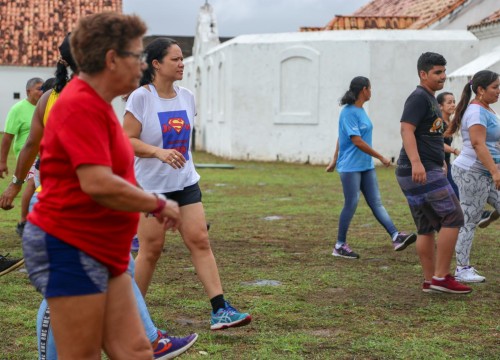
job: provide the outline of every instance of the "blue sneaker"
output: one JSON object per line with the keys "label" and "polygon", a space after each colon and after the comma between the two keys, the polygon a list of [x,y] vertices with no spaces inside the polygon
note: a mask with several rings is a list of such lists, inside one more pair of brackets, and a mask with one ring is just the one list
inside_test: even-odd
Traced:
{"label": "blue sneaker", "polygon": [[158,338],[153,345],[154,353],[154,360],[163,360],[172,359],[188,350],[196,341],[199,336],[195,333],[182,338],[173,337],[165,335],[165,333],[158,331]]}
{"label": "blue sneaker", "polygon": [[139,240],[137,234],[136,234],[132,240],[132,244],[131,249],[132,252],[138,252],[139,250]]}
{"label": "blue sneaker", "polygon": [[211,311],[211,330],[221,330],[233,327],[237,327],[244,326],[250,323],[252,319],[250,314],[246,313],[241,313],[233,307],[226,300],[225,307],[218,310],[215,314]]}

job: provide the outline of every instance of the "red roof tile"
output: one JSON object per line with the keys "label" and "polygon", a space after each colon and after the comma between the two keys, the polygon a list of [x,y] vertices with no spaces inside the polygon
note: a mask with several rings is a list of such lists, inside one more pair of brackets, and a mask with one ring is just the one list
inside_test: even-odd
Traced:
{"label": "red roof tile", "polygon": [[468,30],[481,28],[481,27],[497,23],[500,23],[500,9],[495,12],[489,16],[483,19],[479,22],[468,26]]}
{"label": "red roof tile", "polygon": [[339,30],[362,29],[406,29],[419,19],[418,17],[406,16],[342,16],[338,15],[327,24],[324,30]]}
{"label": "red roof tile", "polygon": [[352,15],[357,16],[370,16],[374,17],[385,16],[404,16],[411,17],[415,16],[419,19],[412,23],[408,28],[413,29],[421,29],[429,26],[449,14],[454,10],[463,4],[468,0],[381,0],[373,0],[359,9]]}
{"label": "red roof tile", "polygon": [[106,11],[122,12],[122,0],[56,0],[52,1],[40,0],[0,0],[0,65],[35,66],[55,66],[59,54],[58,47],[67,33],[72,30],[79,18],[86,15]]}

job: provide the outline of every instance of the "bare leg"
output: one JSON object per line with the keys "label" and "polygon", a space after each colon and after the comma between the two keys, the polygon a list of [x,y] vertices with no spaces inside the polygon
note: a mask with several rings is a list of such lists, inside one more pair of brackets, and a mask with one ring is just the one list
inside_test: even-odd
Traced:
{"label": "bare leg", "polygon": [[216,261],[210,245],[206,224],[206,220],[203,206],[201,202],[184,206],[180,208],[181,212],[182,224],[179,230],[186,246],[190,250],[192,261],[197,273],[198,277],[202,283],[209,298],[222,294],[223,292]]}
{"label": "bare leg", "polygon": [[59,297],[50,298],[47,300],[51,311],[51,323],[57,349],[58,359],[63,360],[86,360],[88,359],[97,360],[101,358],[102,330],[103,328],[106,294],[92,294],[94,295]]}
{"label": "bare leg", "polygon": [[431,281],[433,274],[434,276],[435,267],[434,269],[435,258],[434,254],[435,252],[434,233],[430,233],[428,234],[418,234],[416,242],[416,249],[419,256],[424,275],[424,279],[427,281]]}
{"label": "bare leg", "polygon": [[59,360],[101,360],[101,347],[104,346],[110,358],[115,359],[152,359],[153,356],[151,346],[145,334],[137,309],[131,286],[131,277],[126,273],[109,280],[107,293],[78,296],[56,297],[48,299],[51,312],[51,322]]}
{"label": "bare leg", "polygon": [[110,359],[130,360],[141,359],[146,359],[151,360],[153,356],[153,351],[150,343],[146,335],[144,327],[141,321],[133,291],[131,278],[129,274],[123,274],[114,278],[109,281],[106,301],[105,314],[104,337],[104,347],[106,352]]}
{"label": "bare leg", "polygon": [[438,235],[435,274],[436,277],[444,277],[450,273],[450,266],[453,254],[455,250],[455,246],[458,238],[459,228],[441,228],[441,229]]}
{"label": "bare leg", "polygon": [[[185,244],[191,253],[192,261],[198,276],[204,287],[207,294],[210,299],[223,293],[222,287],[216,262],[209,242],[204,211],[202,203],[196,203],[180,207],[182,224],[179,230]],[[139,226],[138,235],[140,243],[139,251],[136,261],[135,280],[144,297],[147,292],[150,283],[158,260],[161,255],[165,239],[165,233],[162,227],[155,218],[147,218],[141,215]]]}
{"label": "bare leg", "polygon": [[135,280],[144,298],[145,298],[154,273],[157,262],[161,256],[165,240],[165,232],[161,224],[153,217],[147,217],[141,214],[138,231],[138,237],[140,242],[139,251],[135,261]]}

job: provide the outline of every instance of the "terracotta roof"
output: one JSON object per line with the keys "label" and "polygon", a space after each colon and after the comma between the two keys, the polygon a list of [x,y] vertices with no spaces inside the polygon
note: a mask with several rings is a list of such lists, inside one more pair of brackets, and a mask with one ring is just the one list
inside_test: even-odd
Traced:
{"label": "terracotta roof", "polygon": [[339,30],[362,29],[406,29],[418,20],[418,17],[414,16],[342,16],[338,15],[325,26],[324,30]]}
{"label": "terracotta roof", "polygon": [[479,22],[475,24],[470,25],[466,28],[469,30],[476,29],[486,26],[491,25],[496,23],[500,23],[500,9],[495,12],[489,16],[483,19]]}
{"label": "terracotta roof", "polygon": [[0,58],[0,65],[35,66],[55,66],[58,56],[58,47],[67,33],[72,30],[79,18],[89,14],[108,11],[122,12],[122,0],[57,0],[53,1],[39,0],[0,0]]}
{"label": "terracotta roof", "polygon": [[443,18],[465,3],[468,0],[380,0],[373,0],[356,11],[352,16],[371,16],[375,17],[384,16],[401,16],[418,17],[418,19],[407,28],[412,29],[421,29],[429,26]]}
{"label": "terracotta roof", "polygon": [[326,29],[323,27],[300,27],[299,31],[302,32],[309,32],[322,31]]}

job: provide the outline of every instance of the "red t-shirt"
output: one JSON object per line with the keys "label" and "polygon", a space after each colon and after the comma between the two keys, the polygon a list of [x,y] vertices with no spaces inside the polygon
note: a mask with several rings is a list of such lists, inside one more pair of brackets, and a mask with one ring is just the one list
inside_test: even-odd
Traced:
{"label": "red t-shirt", "polygon": [[111,105],[103,100],[88,84],[78,78],[74,78],[66,87],[51,110],[41,145],[41,161],[40,168],[42,191],[38,197],[39,201],[28,217],[29,221],[40,227],[46,232],[81,250],[106,266],[114,277],[122,273],[127,269],[132,239],[137,230],[139,213],[119,211],[101,206],[81,190],[76,170],[81,165],[100,165],[110,167],[114,174],[135,185],[133,149],[118,120]]}

